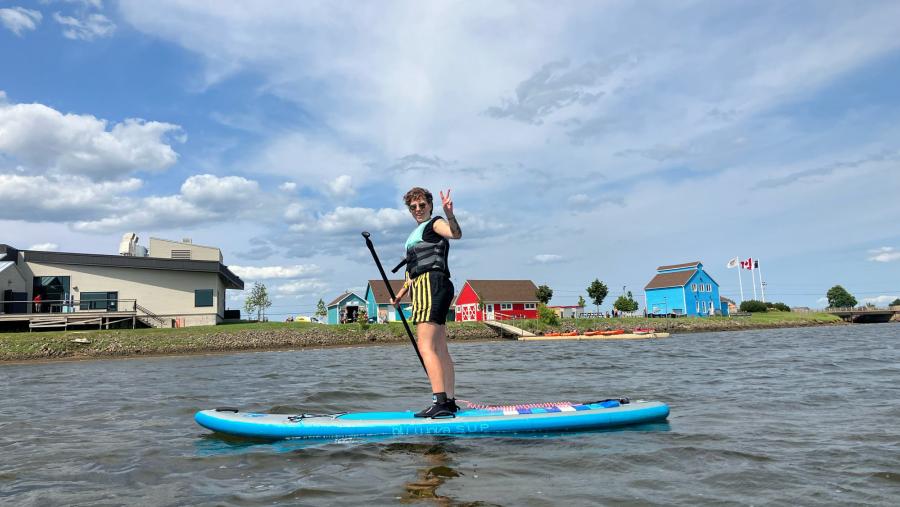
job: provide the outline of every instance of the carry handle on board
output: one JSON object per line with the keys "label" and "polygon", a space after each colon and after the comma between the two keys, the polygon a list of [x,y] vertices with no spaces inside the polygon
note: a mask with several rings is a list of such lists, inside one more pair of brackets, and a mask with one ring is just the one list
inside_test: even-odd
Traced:
{"label": "carry handle on board", "polygon": [[[360,234],[365,238],[366,244],[371,253],[381,275],[384,283],[392,300],[395,299],[395,294],[391,286],[370,238],[370,233],[365,231]],[[401,306],[399,313],[402,321],[411,343],[421,364],[427,375],[427,370],[414,337]]]}

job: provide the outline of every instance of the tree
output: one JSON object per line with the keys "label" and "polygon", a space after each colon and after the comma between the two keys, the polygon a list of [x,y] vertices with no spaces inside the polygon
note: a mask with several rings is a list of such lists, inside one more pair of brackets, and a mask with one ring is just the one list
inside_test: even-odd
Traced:
{"label": "tree", "polygon": [[257,320],[261,320],[264,310],[270,307],[272,303],[268,296],[266,286],[260,282],[255,282],[250,291],[250,293],[245,300],[244,307],[248,315],[255,313],[257,314]]}
{"label": "tree", "polygon": [[597,311],[599,314],[599,308],[608,293],[608,287],[598,279],[595,279],[587,289],[587,293],[597,307]]}
{"label": "tree", "polygon": [[539,321],[547,325],[558,326],[560,323],[559,317],[557,313],[541,302],[538,306],[538,315]]}
{"label": "tree", "polygon": [[828,302],[830,308],[845,308],[857,306],[857,300],[845,289],[841,285],[836,285],[827,291],[826,295]]}
{"label": "tree", "polygon": [[324,300],[320,299],[317,304],[315,315],[318,317],[323,317],[327,316],[327,309]]}
{"label": "tree", "polygon": [[764,302],[757,300],[746,300],[741,303],[739,307],[740,311],[744,312],[757,313],[767,312],[768,306]]}
{"label": "tree", "polygon": [[578,299],[577,306],[582,308],[586,305],[586,301],[584,299],[580,294]]}
{"label": "tree", "polygon": [[614,308],[622,312],[628,312],[628,313],[637,311],[639,305],[633,298],[632,292],[628,290],[627,295],[621,295],[614,303]]}
{"label": "tree", "polygon": [[896,298],[893,302],[890,303],[890,306],[900,306],[900,298]]}
{"label": "tree", "polygon": [[792,311],[791,310],[789,306],[782,302],[777,302],[775,303],[774,304],[774,308],[779,311],[788,312]]}
{"label": "tree", "polygon": [[552,298],[553,294],[553,290],[549,286],[545,285],[540,285],[537,289],[536,294],[537,300],[545,305],[549,303]]}

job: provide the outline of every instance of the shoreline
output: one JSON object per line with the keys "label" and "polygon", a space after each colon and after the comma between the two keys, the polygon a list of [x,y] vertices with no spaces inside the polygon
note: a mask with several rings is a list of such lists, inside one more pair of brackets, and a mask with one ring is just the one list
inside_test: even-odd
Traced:
{"label": "shoreline", "polygon": [[[357,325],[328,326],[311,324],[257,323],[190,328],[165,329],[45,332],[0,334],[0,365],[68,361],[162,357],[251,352],[264,352],[383,345],[409,345],[409,340],[402,326],[392,324],[372,325],[365,329]],[[843,321],[816,317],[779,321],[758,321],[738,319],[724,319],[716,321],[709,319],[627,319],[567,320],[559,326],[549,327],[534,321],[521,322],[522,327],[534,332],[565,331],[582,331],[593,328],[650,326],[673,335],[706,332],[729,332],[784,328],[849,325]],[[515,341],[514,337],[502,337],[494,330],[480,323],[450,323],[448,327],[449,343],[500,341]],[[76,343],[75,339],[83,340],[87,343]]]}

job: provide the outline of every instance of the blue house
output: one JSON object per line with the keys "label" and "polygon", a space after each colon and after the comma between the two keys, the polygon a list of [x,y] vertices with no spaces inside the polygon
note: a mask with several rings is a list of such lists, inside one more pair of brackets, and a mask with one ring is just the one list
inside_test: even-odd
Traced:
{"label": "blue house", "polygon": [[[369,317],[377,317],[378,322],[383,322],[400,321],[400,310],[390,304],[390,295],[383,281],[384,280],[369,280],[366,290],[365,297],[367,305],[367,312]],[[401,307],[407,320],[411,319],[411,302],[409,291],[401,300]],[[404,284],[404,280],[389,280],[394,294],[398,293]]]}
{"label": "blue house", "polygon": [[695,262],[657,267],[657,275],[645,286],[645,302],[648,315],[653,316],[708,316],[718,314],[727,314],[727,309],[723,311],[719,293],[719,285],[709,274],[704,271],[702,262]]}
{"label": "blue house", "polygon": [[345,292],[339,296],[327,305],[327,324],[336,324],[352,322],[356,322],[360,309],[366,308],[366,301],[355,293],[351,292]]}

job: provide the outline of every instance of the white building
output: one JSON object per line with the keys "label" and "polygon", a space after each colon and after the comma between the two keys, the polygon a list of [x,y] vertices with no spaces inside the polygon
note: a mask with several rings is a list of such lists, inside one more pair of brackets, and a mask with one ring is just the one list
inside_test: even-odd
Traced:
{"label": "white building", "polygon": [[127,233],[121,242],[120,255],[111,255],[20,250],[0,243],[0,322],[28,321],[32,327],[57,327],[93,324],[107,325],[125,320],[155,327],[209,325],[218,323],[225,319],[226,289],[243,290],[243,281],[222,264],[222,255],[218,248],[192,244],[188,239],[178,242],[151,238],[149,251],[137,244],[137,236]]}

